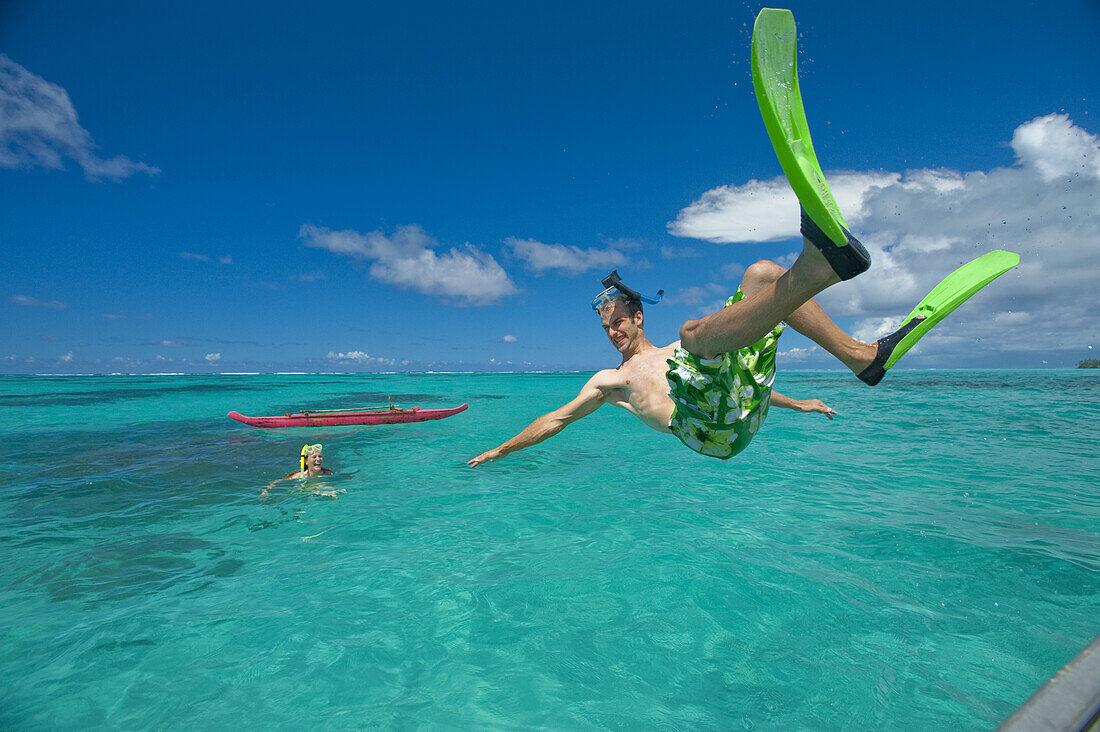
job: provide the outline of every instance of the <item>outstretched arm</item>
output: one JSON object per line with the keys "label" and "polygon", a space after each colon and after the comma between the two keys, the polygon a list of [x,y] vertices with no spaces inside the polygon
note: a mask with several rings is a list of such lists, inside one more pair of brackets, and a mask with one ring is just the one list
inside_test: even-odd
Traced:
{"label": "outstretched arm", "polygon": [[824,414],[828,419],[832,420],[834,415],[838,414],[836,411],[826,405],[821,401],[816,399],[802,400],[796,400],[786,396],[778,392],[773,389],[771,393],[771,405],[777,407],[789,409],[802,412],[816,412]]}
{"label": "outstretched arm", "polygon": [[605,402],[603,393],[596,384],[599,374],[589,380],[574,399],[561,407],[538,418],[517,435],[494,449],[487,451],[468,461],[468,465],[475,466],[485,462],[497,460],[515,451],[529,447],[557,434],[569,424],[593,412]]}
{"label": "outstretched arm", "polygon": [[261,491],[261,495],[268,495],[271,490],[279,483],[283,481],[293,479],[299,477],[300,470],[285,475],[283,478],[274,480],[270,483]]}

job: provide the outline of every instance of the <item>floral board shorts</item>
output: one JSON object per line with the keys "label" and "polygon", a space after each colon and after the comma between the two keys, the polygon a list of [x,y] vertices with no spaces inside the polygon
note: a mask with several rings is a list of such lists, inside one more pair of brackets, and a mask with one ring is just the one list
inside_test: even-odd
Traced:
{"label": "floral board shorts", "polygon": [[[675,408],[668,427],[689,448],[704,455],[724,459],[732,457],[747,447],[767,416],[774,377],[778,338],[787,326],[781,323],[756,343],[711,359],[702,359],[679,346],[667,362],[670,367],[666,374]],[[739,288],[726,303],[727,307],[746,297]]]}

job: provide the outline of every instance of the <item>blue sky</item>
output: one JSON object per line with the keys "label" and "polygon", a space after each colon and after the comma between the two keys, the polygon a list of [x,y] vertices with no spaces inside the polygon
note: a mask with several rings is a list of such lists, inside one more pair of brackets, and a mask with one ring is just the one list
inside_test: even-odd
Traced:
{"label": "blue sky", "polygon": [[[762,257],[788,264],[798,247],[797,206],[784,185],[755,104],[747,55],[757,5],[740,2],[657,3],[392,3],[0,2],[0,335],[0,373],[599,369],[617,362],[588,304],[611,268],[640,291],[666,290],[666,302],[647,308],[646,333],[660,346],[676,338],[680,322],[715,309],[736,286],[743,267]],[[827,291],[819,300],[843,327],[866,340],[886,333],[946,272],[992,248],[1016,250],[1024,261],[943,323],[901,365],[915,368],[1071,366],[1100,352],[1100,121],[1091,112],[1100,96],[1100,6],[1093,0],[962,3],[795,2],[801,85],[816,148],[850,225],[876,257],[870,273]],[[831,358],[790,330],[781,343],[780,368],[832,368]]]}

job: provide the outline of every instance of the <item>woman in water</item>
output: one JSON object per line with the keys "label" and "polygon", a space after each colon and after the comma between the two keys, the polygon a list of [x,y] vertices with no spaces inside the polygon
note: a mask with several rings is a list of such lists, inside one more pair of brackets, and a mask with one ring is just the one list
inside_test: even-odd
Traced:
{"label": "woman in water", "polygon": [[[333,471],[323,468],[322,444],[318,443],[311,445],[304,445],[300,453],[300,465],[299,470],[289,473],[281,479],[274,481],[261,491],[261,495],[268,495],[270,490],[281,480],[301,479],[326,475],[333,475]],[[321,491],[322,495],[333,495],[337,492],[346,492],[342,489],[338,491]],[[308,489],[313,490],[312,485]]]}
{"label": "woman in water", "polygon": [[323,460],[322,451],[322,445],[319,443],[311,445],[304,445],[300,454],[300,466],[299,470],[288,474],[283,479],[290,479],[312,477],[323,475],[333,475],[332,471],[322,467]]}

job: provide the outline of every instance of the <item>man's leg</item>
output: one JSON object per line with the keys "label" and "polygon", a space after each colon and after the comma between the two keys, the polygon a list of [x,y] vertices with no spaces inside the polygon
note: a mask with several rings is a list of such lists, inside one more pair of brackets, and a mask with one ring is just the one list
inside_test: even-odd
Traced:
{"label": "man's leg", "polygon": [[840,280],[820,251],[805,239],[803,251],[789,270],[784,271],[773,280],[761,279],[754,293],[747,292],[744,299],[700,320],[685,322],[681,329],[681,345],[689,352],[703,358],[711,358],[721,353],[731,352],[756,342],[783,320],[802,332],[791,319],[793,314],[820,292]]}
{"label": "man's leg", "polygon": [[[855,373],[859,374],[874,360],[878,345],[860,342],[848,335],[836,325],[815,300],[811,299],[790,314],[785,320],[794,330],[807,337],[834,356]],[[742,277],[740,288],[747,296],[756,292],[779,279],[786,270],[773,262],[763,260],[750,265]]]}

